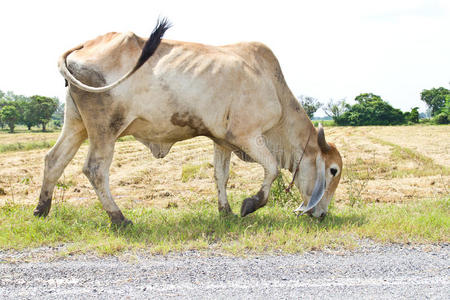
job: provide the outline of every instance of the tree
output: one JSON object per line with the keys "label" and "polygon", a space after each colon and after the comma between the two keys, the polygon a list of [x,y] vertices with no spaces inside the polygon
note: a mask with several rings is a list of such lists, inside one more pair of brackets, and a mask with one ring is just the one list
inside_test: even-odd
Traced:
{"label": "tree", "polygon": [[412,108],[411,112],[405,112],[404,115],[404,119],[410,123],[419,123],[419,116],[418,107],[413,107],[415,108]]}
{"label": "tree", "polygon": [[447,95],[446,98],[445,105],[443,109],[441,110],[448,115],[450,115],[450,95]]}
{"label": "tree", "polygon": [[[55,126],[60,127],[63,125],[64,121],[64,117],[65,103],[60,103],[57,108],[55,112],[53,113],[52,118],[53,121]],[[58,101],[59,103],[59,100]]]}
{"label": "tree", "polygon": [[23,104],[24,105],[23,110],[23,124],[27,126],[28,130],[31,130],[31,127],[37,125],[38,123],[38,119],[37,114],[35,110],[35,108],[32,102],[31,101]]}
{"label": "tree", "polygon": [[298,97],[299,101],[310,119],[312,119],[314,114],[322,105],[317,99],[312,97],[302,95]]}
{"label": "tree", "polygon": [[13,100],[11,101],[12,103],[16,108],[19,115],[19,118],[18,123],[22,124],[26,124],[25,115],[25,110],[27,106],[31,101],[30,99],[22,95],[17,95],[13,94],[12,96]]}
{"label": "tree", "polygon": [[437,124],[449,124],[450,122],[450,115],[446,114],[442,112],[441,112],[433,118],[433,122]]}
{"label": "tree", "polygon": [[450,95],[448,95],[447,97],[446,95],[445,103],[441,110],[441,112],[433,117],[433,122],[439,124],[449,124],[450,122]]}
{"label": "tree", "polygon": [[383,101],[381,97],[372,93],[363,93],[355,97],[355,101],[363,105],[365,105],[379,101]]}
{"label": "tree", "polygon": [[335,102],[331,99],[330,100],[325,106],[323,109],[326,115],[330,117],[336,122],[337,119],[349,109],[350,105],[346,103],[345,99],[342,99]]}
{"label": "tree", "polygon": [[414,109],[413,107],[410,113],[409,120],[409,121],[413,123],[419,123],[419,114],[418,109],[419,109],[418,107],[414,107]]}
{"label": "tree", "polygon": [[[11,105],[13,105],[16,109],[19,116],[17,121],[16,124],[25,124],[27,123],[25,119],[25,110],[27,106],[27,104],[31,101],[28,97],[21,95],[17,95],[13,92],[9,90],[6,94],[0,91],[0,95],[4,95],[2,100],[0,100],[0,108],[6,105],[6,104]],[[2,127],[3,129],[3,124],[0,124]]]}
{"label": "tree", "polygon": [[371,93],[365,93],[358,96],[354,99],[358,102],[352,106],[347,106],[348,110],[336,120],[336,124],[341,125],[361,126],[362,125],[396,125],[405,123],[405,118],[402,111],[393,107],[379,96]]}
{"label": "tree", "polygon": [[438,87],[440,88],[433,88],[429,90],[424,89],[421,93],[421,100],[424,101],[431,110],[431,116],[435,116],[439,114],[444,106],[446,101],[446,97],[450,95],[450,90],[447,89],[443,87]]}
{"label": "tree", "polygon": [[0,113],[0,117],[4,123],[8,125],[10,134],[11,133],[15,132],[14,131],[15,126],[19,119],[19,114],[15,106],[10,104],[8,104],[1,109]]}
{"label": "tree", "polygon": [[37,120],[37,124],[42,125],[42,131],[46,131],[46,125],[51,119],[52,115],[56,110],[58,106],[58,99],[35,95],[31,97],[31,104],[36,115]]}
{"label": "tree", "polygon": [[[2,108],[7,105],[7,101],[2,98],[0,98],[0,112]],[[0,118],[0,126],[3,130],[5,123],[3,121],[1,117]]]}
{"label": "tree", "polygon": [[11,91],[7,91],[7,92],[3,94],[2,98],[7,101],[14,101],[15,99],[15,94]]}

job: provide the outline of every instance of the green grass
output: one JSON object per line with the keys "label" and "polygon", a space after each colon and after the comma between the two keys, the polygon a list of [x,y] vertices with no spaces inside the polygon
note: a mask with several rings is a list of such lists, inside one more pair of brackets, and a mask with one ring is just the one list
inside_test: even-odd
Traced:
{"label": "green grass", "polygon": [[[250,253],[269,253],[275,251],[292,253],[329,248],[350,249],[356,247],[359,239],[369,238],[378,242],[413,243],[432,243],[449,242],[450,234],[450,198],[438,200],[425,200],[400,204],[367,204],[355,207],[345,206],[333,207],[327,217],[321,222],[307,216],[295,217],[289,205],[279,206],[272,202],[267,206],[244,218],[219,216],[215,203],[203,201],[184,208],[173,207],[169,209],[139,208],[124,210],[124,214],[134,222],[133,226],[115,230],[111,228],[106,213],[97,205],[85,207],[62,204],[55,205],[47,219],[35,218],[32,214],[33,206],[10,204],[0,207],[0,249],[20,249],[45,246],[67,245],[64,254],[91,252],[99,254],[112,254],[127,250],[143,250],[150,253],[163,253],[193,249],[202,250],[211,250],[240,255]],[[244,196],[236,197],[231,194],[232,206],[236,212]]]}
{"label": "green grass", "polygon": [[181,178],[182,182],[187,182],[195,178],[206,178],[208,174],[204,173],[207,168],[211,168],[213,167],[211,163],[205,162],[206,163],[198,164],[184,164],[182,167],[182,171]]}
{"label": "green grass", "polygon": [[312,122],[316,128],[319,124],[320,123],[325,127],[337,126],[334,122],[333,120],[313,120]]}
{"label": "green grass", "polygon": [[43,149],[50,148],[57,142],[53,140],[52,141],[48,141],[44,140],[45,141],[24,142],[26,143],[19,142],[7,144],[4,144],[0,145],[0,153],[7,152],[21,151],[25,151],[37,149]]}
{"label": "green grass", "polygon": [[29,134],[38,133],[50,133],[58,131],[60,131],[60,128],[54,127],[52,126],[48,127],[47,125],[46,131],[42,131],[42,129],[38,127],[32,127],[30,131],[26,126],[20,125],[16,125],[14,129],[14,132],[12,133],[9,132],[9,127],[4,125],[4,129],[0,128],[0,134],[6,134],[11,135],[25,133],[31,133]]}
{"label": "green grass", "polygon": [[[0,153],[9,152],[22,151],[26,151],[38,149],[47,149],[53,147],[53,146],[56,142],[56,140],[42,140],[44,141],[23,142],[19,142],[4,144],[0,144]],[[120,142],[135,141],[135,138],[132,136],[126,136],[118,139],[117,142]],[[84,143],[84,144],[88,144],[88,140],[87,139]]]}
{"label": "green grass", "polygon": [[124,136],[117,139],[117,142],[121,142],[134,141],[136,140],[133,136],[129,135],[128,136]]}

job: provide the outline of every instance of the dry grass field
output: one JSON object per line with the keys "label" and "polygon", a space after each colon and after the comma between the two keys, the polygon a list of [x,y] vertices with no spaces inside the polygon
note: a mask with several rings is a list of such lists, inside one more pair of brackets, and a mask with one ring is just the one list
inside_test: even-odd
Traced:
{"label": "dry grass field", "polygon": [[[344,164],[344,174],[335,196],[335,205],[363,202],[401,202],[432,198],[439,199],[449,197],[450,177],[450,126],[399,126],[395,127],[325,127],[327,140],[335,143],[343,156]],[[195,139],[177,143],[164,159],[155,159],[147,148],[138,142],[130,139],[116,143],[115,157],[111,167],[110,181],[112,193],[120,207],[131,208],[140,206],[162,208],[174,206],[182,207],[193,202],[204,201],[217,202],[212,166],[213,150],[212,142],[206,138],[200,137]],[[36,204],[42,179],[44,157],[48,149],[23,151],[8,151],[0,153],[0,205],[10,202],[25,204]],[[72,204],[86,205],[98,202],[94,191],[81,170],[86,156],[88,145],[84,143],[61,177],[59,187],[55,189],[54,202],[62,201]],[[228,189],[231,196],[251,195],[258,190],[263,175],[262,168],[256,164],[243,162],[233,155]],[[58,133],[24,133],[14,134],[0,133],[0,145],[21,144],[46,141],[51,144],[57,139]],[[234,207],[234,212],[238,211],[239,207]]]}

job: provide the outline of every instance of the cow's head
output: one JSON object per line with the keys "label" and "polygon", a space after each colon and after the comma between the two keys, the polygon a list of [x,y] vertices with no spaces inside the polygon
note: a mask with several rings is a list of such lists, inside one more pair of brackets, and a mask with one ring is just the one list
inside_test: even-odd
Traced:
{"label": "cow's head", "polygon": [[300,214],[307,213],[315,217],[321,218],[325,216],[328,210],[328,207],[340,180],[342,169],[342,160],[339,152],[336,148],[334,144],[326,142],[323,128],[320,124],[317,134],[317,141],[310,140],[310,143],[316,143],[318,150],[311,153],[306,152],[300,167],[299,173],[295,181],[297,186],[301,192],[304,202],[300,207],[295,210],[295,213]]}

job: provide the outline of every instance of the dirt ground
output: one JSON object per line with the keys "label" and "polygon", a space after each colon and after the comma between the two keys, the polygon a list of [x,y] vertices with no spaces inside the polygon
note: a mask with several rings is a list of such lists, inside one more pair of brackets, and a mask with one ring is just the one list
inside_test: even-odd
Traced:
{"label": "dirt ground", "polygon": [[[388,202],[400,202],[435,197],[440,198],[449,196],[450,176],[450,126],[398,126],[394,127],[325,127],[327,140],[336,144],[344,159],[344,170],[342,178],[334,199],[340,203],[358,199],[365,201]],[[194,201],[217,201],[213,172],[213,142],[203,137],[193,139],[175,144],[169,154],[163,159],[155,159],[145,146],[136,141],[116,142],[115,156],[111,168],[110,183],[112,193],[120,207],[150,206],[163,208],[172,205],[182,206]],[[0,205],[9,202],[33,204],[37,203],[43,172],[44,157],[48,149],[41,150],[21,151],[0,153]],[[87,153],[87,144],[83,144],[73,160],[68,166],[60,180],[61,184],[55,190],[54,201],[84,204],[94,203],[98,201],[94,191],[81,170]],[[263,171],[258,164],[242,162],[233,154],[228,189],[229,196],[251,195],[257,191],[262,181]],[[14,134],[0,133],[1,144],[47,140],[56,140],[58,133],[38,134]],[[194,173],[182,180],[182,167],[190,166],[195,169]]]}

